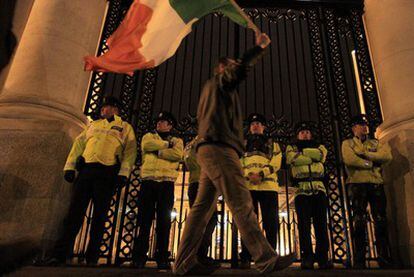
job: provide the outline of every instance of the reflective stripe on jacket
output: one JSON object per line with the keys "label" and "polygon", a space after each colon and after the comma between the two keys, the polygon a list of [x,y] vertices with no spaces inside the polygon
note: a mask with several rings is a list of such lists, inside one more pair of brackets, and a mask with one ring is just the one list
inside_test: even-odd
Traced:
{"label": "reflective stripe on jacket", "polygon": [[282,155],[280,147],[278,143],[273,143],[273,148],[271,157],[266,156],[264,153],[258,152],[245,153],[241,160],[242,166],[244,171],[244,175],[247,179],[249,173],[255,173],[260,174],[262,171],[263,178],[262,182],[256,185],[247,180],[246,184],[249,190],[260,191],[278,191],[279,187],[277,173],[280,170],[282,158]]}

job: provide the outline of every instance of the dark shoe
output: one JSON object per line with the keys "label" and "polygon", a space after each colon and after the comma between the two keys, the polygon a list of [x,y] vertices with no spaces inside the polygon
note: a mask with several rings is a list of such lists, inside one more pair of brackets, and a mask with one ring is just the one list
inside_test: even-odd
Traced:
{"label": "dark shoe", "polygon": [[394,265],[392,261],[391,260],[391,259],[380,256],[379,255],[377,261],[380,268],[383,269],[390,269],[394,268]]}
{"label": "dark shoe", "polygon": [[86,266],[89,267],[98,267],[98,263],[93,261],[87,261]]}
{"label": "dark shoe", "polygon": [[314,262],[310,260],[305,260],[301,262],[301,269],[304,270],[314,270]]}
{"label": "dark shoe", "polygon": [[357,270],[362,269],[366,269],[366,267],[365,262],[354,262],[353,267],[351,268],[355,269],[359,269]]}
{"label": "dark shoe", "polygon": [[242,259],[239,265],[239,268],[242,269],[250,269],[251,267],[251,261],[246,259]]}
{"label": "dark shoe", "polygon": [[146,260],[136,260],[138,261],[133,261],[132,263],[132,267],[137,269],[141,269],[145,268]]}
{"label": "dark shoe", "polygon": [[219,268],[221,267],[221,263],[210,257],[199,257],[199,262],[206,266]]}
{"label": "dark shoe", "polygon": [[282,270],[288,267],[295,261],[296,257],[296,253],[291,253],[285,256],[279,256],[272,271],[277,271]]}
{"label": "dark shoe", "polygon": [[169,261],[158,261],[157,264],[157,268],[160,270],[171,270],[171,265]]}
{"label": "dark shoe", "polygon": [[0,245],[0,276],[3,276],[3,274],[10,273],[22,267],[33,263],[33,259],[38,252],[40,251],[37,243],[35,243],[30,239],[21,239],[12,242],[2,243]]}
{"label": "dark shoe", "polygon": [[53,257],[46,257],[46,258],[39,260],[34,261],[33,265],[38,266],[51,266],[49,267],[65,265],[66,264],[66,260],[61,258]]}
{"label": "dark shoe", "polygon": [[334,267],[333,263],[330,260],[329,262],[319,263],[318,264],[318,269],[321,270],[326,270],[333,269]]}
{"label": "dark shoe", "polygon": [[206,263],[201,262],[200,258],[198,258],[197,262],[189,271],[184,274],[187,275],[210,275],[221,267],[221,264],[215,261],[213,262],[215,263],[204,264]]}

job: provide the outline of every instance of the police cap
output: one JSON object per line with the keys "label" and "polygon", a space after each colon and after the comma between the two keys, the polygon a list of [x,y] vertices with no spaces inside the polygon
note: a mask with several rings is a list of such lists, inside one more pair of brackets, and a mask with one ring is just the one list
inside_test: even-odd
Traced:
{"label": "police cap", "polygon": [[300,121],[302,122],[298,122],[295,126],[295,131],[297,135],[300,131],[306,130],[309,130],[313,135],[313,133],[315,130],[315,122],[309,121]]}
{"label": "police cap", "polygon": [[108,106],[116,107],[118,108],[120,107],[120,103],[118,99],[116,97],[110,96],[106,96],[108,97],[104,97],[104,99],[103,99],[101,107]]}
{"label": "police cap", "polygon": [[254,122],[259,122],[263,124],[264,125],[266,125],[267,122],[265,117],[261,114],[257,113],[253,113],[248,116],[248,121],[249,125]]}
{"label": "police cap", "polygon": [[175,126],[177,122],[176,121],[175,117],[172,114],[172,113],[165,111],[163,111],[159,113],[156,119],[156,122],[158,122],[162,120],[168,121],[172,126]]}
{"label": "police cap", "polygon": [[365,114],[362,114],[355,116],[351,118],[351,126],[360,125],[368,125],[368,123],[369,123],[366,115]]}

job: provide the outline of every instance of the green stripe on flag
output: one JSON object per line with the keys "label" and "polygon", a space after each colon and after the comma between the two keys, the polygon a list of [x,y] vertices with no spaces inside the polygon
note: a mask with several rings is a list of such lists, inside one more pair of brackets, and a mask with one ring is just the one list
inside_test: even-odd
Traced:
{"label": "green stripe on flag", "polygon": [[248,23],[246,19],[242,16],[240,14],[238,10],[230,3],[227,5],[222,7],[217,11],[219,11],[236,23],[242,26],[247,28],[248,27]]}
{"label": "green stripe on flag", "polygon": [[171,6],[177,13],[182,19],[186,23],[191,21],[195,18],[201,18],[206,15],[213,12],[220,12],[222,13],[236,23],[242,26],[247,27],[248,24],[246,19],[242,16],[240,14],[237,10],[231,3],[229,0],[169,0]]}

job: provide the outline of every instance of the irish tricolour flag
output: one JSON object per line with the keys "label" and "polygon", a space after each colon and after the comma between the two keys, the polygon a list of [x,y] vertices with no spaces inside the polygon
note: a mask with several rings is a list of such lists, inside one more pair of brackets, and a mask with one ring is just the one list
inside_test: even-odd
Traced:
{"label": "irish tricolour flag", "polygon": [[110,50],[98,57],[89,56],[85,58],[85,69],[91,71],[111,72],[133,74],[133,71],[151,68],[157,66],[169,58],[174,55],[182,40],[191,32],[192,26],[197,20],[210,13],[215,12],[221,12],[235,22],[246,27],[248,26],[248,20],[240,12],[233,0],[134,0],[125,18],[118,28],[107,41]]}

